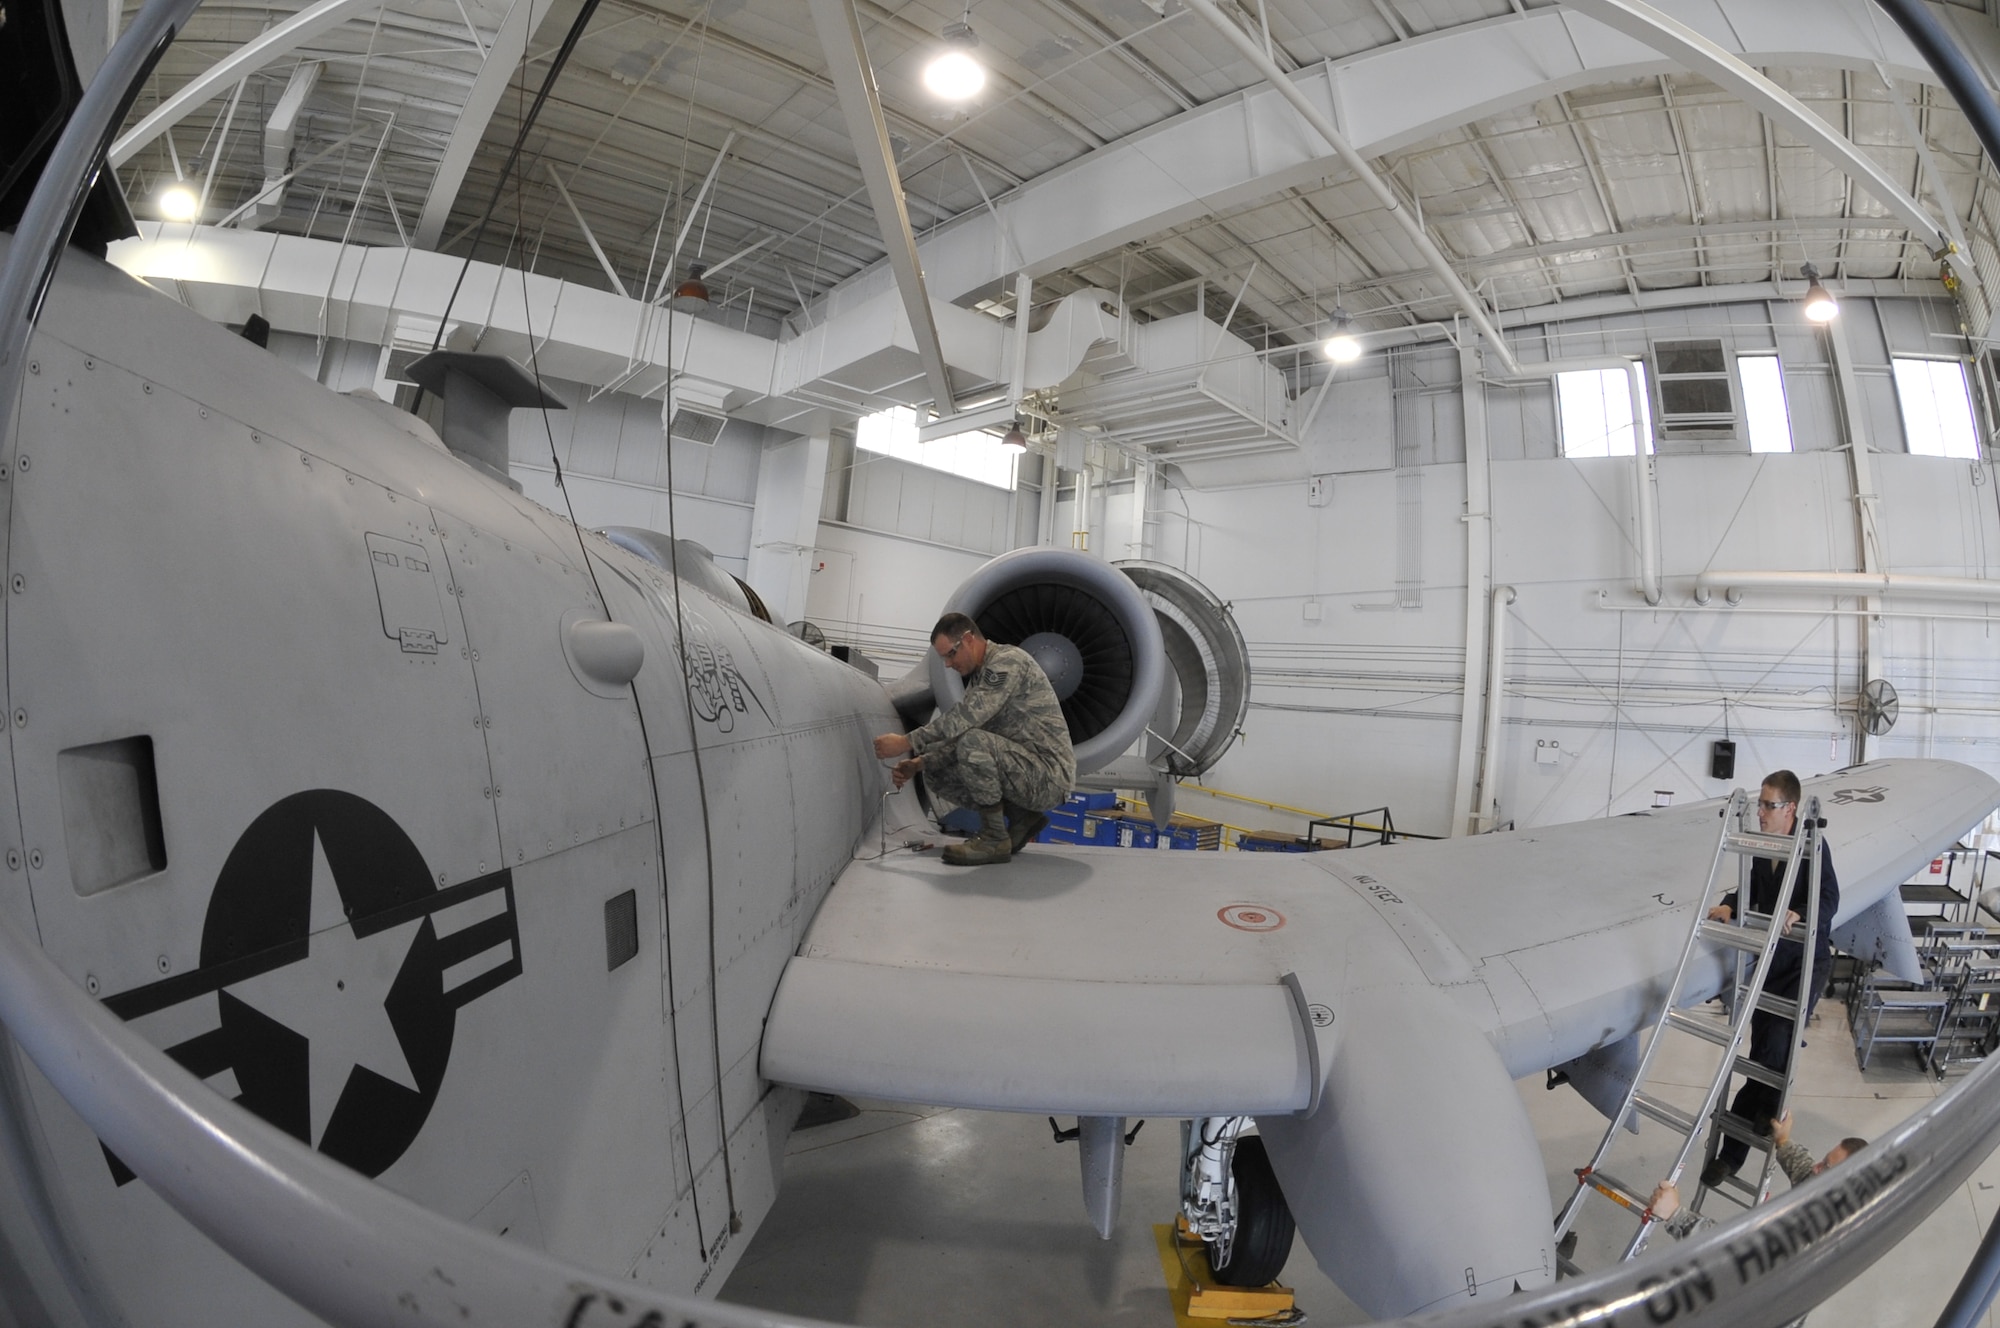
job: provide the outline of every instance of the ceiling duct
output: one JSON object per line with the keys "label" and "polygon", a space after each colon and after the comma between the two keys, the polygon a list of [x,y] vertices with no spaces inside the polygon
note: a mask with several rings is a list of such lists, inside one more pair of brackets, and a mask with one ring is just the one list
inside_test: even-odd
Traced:
{"label": "ceiling duct", "polygon": [[1133,366],[1093,376],[1087,369],[1060,389],[1060,408],[1064,425],[1099,427],[1124,444],[1144,448],[1163,460],[1210,458],[1299,448],[1289,419],[1292,405],[1284,379],[1245,342],[1196,311],[1134,327],[1125,355]]}
{"label": "ceiling duct", "polygon": [[726,402],[731,390],[728,386],[681,375],[673,381],[672,390],[663,398],[662,413],[669,437],[702,445],[714,445],[727,421]]}
{"label": "ceiling duct", "polygon": [[711,445],[715,443],[727,421],[725,416],[697,408],[684,407],[675,411],[669,426],[669,433],[672,438],[704,445]]}

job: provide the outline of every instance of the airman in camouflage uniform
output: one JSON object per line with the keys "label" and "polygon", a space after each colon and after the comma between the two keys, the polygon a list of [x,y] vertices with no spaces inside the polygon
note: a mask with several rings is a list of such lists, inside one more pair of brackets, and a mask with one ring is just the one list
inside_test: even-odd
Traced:
{"label": "airman in camouflage uniform", "polygon": [[963,866],[1006,861],[1048,823],[1041,812],[1062,802],[1075,780],[1075,759],[1060,705],[1043,670],[1028,653],[1012,645],[988,642],[968,617],[948,613],[933,630],[932,647],[965,681],[964,699],[909,735],[889,734],[875,739],[876,754],[884,759],[908,755],[893,771],[898,788],[921,768],[935,793],[981,812],[982,830],[965,844],[946,849],[944,860]]}

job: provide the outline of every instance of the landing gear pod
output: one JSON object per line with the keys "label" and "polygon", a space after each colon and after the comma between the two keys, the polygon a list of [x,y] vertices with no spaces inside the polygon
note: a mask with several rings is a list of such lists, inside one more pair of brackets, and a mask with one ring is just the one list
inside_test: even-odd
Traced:
{"label": "landing gear pod", "polygon": [[[1050,679],[1069,727],[1079,775],[1115,760],[1141,736],[1159,704],[1169,667],[1157,617],[1134,583],[1123,571],[1078,552],[1036,547],[1007,553],[984,565],[956,590],[944,610],[971,616],[989,640],[1020,646],[1037,659]],[[939,709],[947,709],[963,696],[963,681],[932,651],[928,657],[929,682]]]}

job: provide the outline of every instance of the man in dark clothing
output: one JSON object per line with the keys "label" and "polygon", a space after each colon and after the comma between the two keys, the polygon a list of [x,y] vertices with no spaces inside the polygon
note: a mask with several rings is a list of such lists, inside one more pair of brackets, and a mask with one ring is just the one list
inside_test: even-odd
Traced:
{"label": "man in dark clothing", "polygon": [[[1828,844],[1820,839],[1820,898],[1812,962],[1812,992],[1806,993],[1799,1024],[1759,1009],[1752,1014],[1748,1058],[1758,1064],[1783,1073],[1826,980],[1831,958],[1830,932],[1839,904],[1839,890]],[[1768,835],[1793,835],[1802,791],[1797,776],[1787,769],[1770,774],[1762,785],[1758,807],[1760,829]],[[1804,956],[1800,942],[1788,939],[1778,942],[1764,986],[1766,993],[1798,1001]],[[1780,1108],[1780,1090],[1754,1080],[1746,1080],[1731,1103],[1731,1112],[1759,1127],[1766,1127]],[[1751,866],[1749,912],[1769,915],[1778,909],[1784,861],[1757,857]],[[1739,1139],[1725,1138],[1718,1155],[1703,1171],[1702,1182],[1712,1187],[1741,1168],[1749,1146]],[[1787,929],[1806,914],[1810,887],[1809,864],[1801,860],[1798,879],[1784,908]],[[1734,890],[1709,912],[1711,920],[1732,921],[1740,903]]]}
{"label": "man in dark clothing", "polygon": [[958,866],[1006,862],[1048,823],[1042,811],[1061,803],[1076,780],[1075,762],[1066,722],[1047,675],[1031,655],[1015,646],[987,641],[970,617],[952,612],[939,620],[932,633],[933,650],[965,680],[964,698],[909,735],[884,733],[873,741],[879,759],[903,757],[891,775],[899,788],[921,768],[930,787],[944,797],[979,810],[983,824],[974,838],[944,850],[943,860]]}

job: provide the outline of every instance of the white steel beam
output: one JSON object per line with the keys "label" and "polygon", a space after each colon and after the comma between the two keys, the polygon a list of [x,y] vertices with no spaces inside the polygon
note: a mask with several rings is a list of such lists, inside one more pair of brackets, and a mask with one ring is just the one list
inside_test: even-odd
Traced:
{"label": "white steel beam", "polygon": [[243,79],[357,13],[379,7],[383,0],[321,0],[248,42],[184,86],[113,143],[108,159],[113,167],[122,166],[143,147],[194,110],[237,85]]}
{"label": "white steel beam", "polygon": [[468,94],[438,168],[417,223],[414,241],[421,248],[434,248],[438,243],[471,163],[501,99],[524,57],[529,41],[553,5],[553,0],[513,0]]}
{"label": "white steel beam", "polygon": [[[1314,187],[1338,166],[1330,147],[1305,128],[1276,89],[1265,85],[1222,97],[1089,153],[927,233],[920,250],[929,290],[945,301],[1006,281],[1019,269],[1040,276],[1208,216],[1222,216],[1295,187]],[[1293,74],[1288,80],[1332,121],[1361,155],[1372,159],[1491,115],[1581,87],[1655,75],[1678,67],[1657,50],[1566,8],[1543,7],[1390,45]],[[1904,80],[1936,85],[1938,78],[1892,24],[1872,25],[1865,0],[1829,0],[1804,24],[1789,0],[1660,0],[1661,11],[1702,26],[1718,44],[1748,65],[1773,64],[1793,68],[1872,68],[1879,60]],[[830,302],[887,289],[890,273],[871,269],[837,288]]]}
{"label": "white steel beam", "polygon": [[294,66],[286,88],[267,119],[263,134],[264,184],[255,203],[244,215],[244,224],[252,230],[274,220],[281,214],[285,199],[285,185],[296,172],[292,162],[296,141],[299,117],[324,68],[323,62],[302,60]]}
{"label": "white steel beam", "polygon": [[1715,41],[1643,0],[1565,0],[1568,6],[1627,36],[1643,42],[1727,90],[1823,155],[1921,237],[1933,254],[1945,250],[1950,242],[1929,212],[1852,142],[1785,90]]}
{"label": "white steel beam", "polygon": [[811,0],[810,6],[840,102],[895,279],[938,414],[954,414],[955,402],[894,157],[853,0]]}
{"label": "white steel beam", "polygon": [[1273,86],[1359,179],[1411,241],[1420,256],[1510,371],[1516,367],[1513,356],[1484,304],[1464,284],[1422,224],[1403,203],[1391,187],[1322,110],[1309,99],[1252,37],[1217,9],[1212,0],[1185,0],[1186,5],[1229,42]]}
{"label": "white steel beam", "polygon": [[629,299],[629,293],[561,179],[559,171],[554,162],[547,162],[547,173],[572,215],[600,266],[619,296]]}

